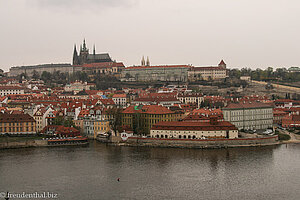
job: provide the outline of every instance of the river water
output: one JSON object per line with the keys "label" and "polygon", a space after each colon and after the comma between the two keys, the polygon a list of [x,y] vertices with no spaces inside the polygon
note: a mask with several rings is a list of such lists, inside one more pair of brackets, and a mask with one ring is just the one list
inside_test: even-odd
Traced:
{"label": "river water", "polygon": [[268,147],[237,148],[225,149],[208,149],[204,150],[198,149],[158,148],[136,147],[117,147],[93,142],[87,147],[61,147],[0,150],[0,192],[22,193],[47,192],[57,193],[58,199],[70,200],[127,199],[231,199],[281,199],[300,199],[300,144],[283,145]]}

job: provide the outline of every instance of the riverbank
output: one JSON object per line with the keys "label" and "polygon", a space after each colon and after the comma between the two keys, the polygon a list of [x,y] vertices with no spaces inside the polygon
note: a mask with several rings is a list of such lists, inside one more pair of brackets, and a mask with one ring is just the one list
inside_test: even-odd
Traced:
{"label": "riverbank", "polygon": [[51,139],[45,139],[40,138],[36,139],[36,137],[8,137],[6,138],[1,138],[0,143],[0,149],[9,149],[24,148],[41,147],[45,147],[66,146],[77,146],[88,145],[88,141],[87,138],[71,138]]}
{"label": "riverbank", "polygon": [[155,147],[159,147],[192,148],[208,149],[215,148],[224,148],[241,147],[264,146],[277,145],[281,143],[278,140],[278,136],[276,135],[274,136],[265,137],[257,138],[247,138],[225,139],[176,139],[154,138],[131,137],[129,137],[126,142],[116,144],[122,146],[140,146]]}
{"label": "riverbank", "polygon": [[[202,149],[209,148],[207,149],[218,148],[248,147],[271,146],[271,145],[286,144],[300,143],[299,136],[291,133],[291,140],[283,141],[279,141],[277,136],[258,138],[248,138],[226,139],[208,139],[204,140],[190,139],[171,139],[151,138],[133,137],[129,137],[127,141],[122,141],[120,137],[114,136],[113,140],[109,142],[109,144],[119,146],[138,146],[153,147],[186,148],[200,148]],[[43,147],[66,146],[80,146],[87,145],[89,142],[83,143],[67,143],[61,144],[61,143],[49,145],[48,140],[44,140],[35,138],[16,138],[13,137],[5,139],[1,138],[0,143],[0,149],[11,149],[22,148]]]}
{"label": "riverbank", "polygon": [[37,140],[31,139],[33,140],[16,141],[5,141],[7,142],[1,141],[0,144],[0,149],[9,149],[22,148],[39,147],[44,147],[48,146],[48,144],[46,140]]}

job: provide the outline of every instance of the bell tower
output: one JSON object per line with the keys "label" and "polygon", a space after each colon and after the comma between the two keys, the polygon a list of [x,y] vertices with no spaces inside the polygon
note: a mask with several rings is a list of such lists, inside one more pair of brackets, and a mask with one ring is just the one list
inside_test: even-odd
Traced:
{"label": "bell tower", "polygon": [[87,58],[89,54],[89,50],[86,46],[86,43],[84,38],[83,43],[83,44],[80,50],[80,56],[79,54],[80,58],[80,64],[88,63],[87,62]]}

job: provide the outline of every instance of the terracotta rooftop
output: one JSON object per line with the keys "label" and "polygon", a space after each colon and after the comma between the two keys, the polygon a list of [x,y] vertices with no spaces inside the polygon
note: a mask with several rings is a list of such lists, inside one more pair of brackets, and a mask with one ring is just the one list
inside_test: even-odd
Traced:
{"label": "terracotta rooftop", "polygon": [[0,90],[18,90],[25,89],[19,86],[0,86]]}
{"label": "terracotta rooftop", "polygon": [[221,65],[226,65],[226,64],[223,59],[222,59],[220,63],[218,64]]}
{"label": "terracotta rooftop", "polygon": [[114,94],[112,98],[126,98],[126,94]]}
{"label": "terracotta rooftop", "polygon": [[238,103],[231,103],[227,105],[227,106],[223,108],[224,110],[229,109],[239,109],[256,108],[272,108],[272,106],[271,105],[259,102],[240,102]]}
{"label": "terracotta rooftop", "polygon": [[0,113],[0,121],[1,123],[5,123],[14,122],[12,123],[19,122],[35,122],[34,118],[32,117],[28,114],[12,114]]}
{"label": "terracotta rooftop", "polygon": [[157,66],[135,66],[125,68],[127,69],[140,69],[155,68],[189,68],[192,66],[188,65],[159,65]]}
{"label": "terracotta rooftop", "polygon": [[83,64],[82,67],[85,68],[105,68],[120,67],[125,67],[123,63],[121,62],[100,62],[102,63],[97,63]]}
{"label": "terracotta rooftop", "polygon": [[210,66],[208,67],[193,67],[192,70],[195,71],[210,70],[227,70],[221,67]]}

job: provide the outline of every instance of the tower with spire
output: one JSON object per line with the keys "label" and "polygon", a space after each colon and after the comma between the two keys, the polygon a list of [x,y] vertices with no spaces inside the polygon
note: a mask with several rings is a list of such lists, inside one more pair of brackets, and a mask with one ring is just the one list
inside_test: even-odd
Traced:
{"label": "tower with spire", "polygon": [[79,59],[76,47],[76,44],[74,44],[73,60],[73,65],[78,65],[79,63]]}
{"label": "tower with spire", "polygon": [[141,66],[145,66],[145,60],[143,55],[141,62]]}
{"label": "tower with spire", "polygon": [[147,58],[146,62],[144,57],[143,55],[141,62],[141,66],[150,66],[150,63],[148,55]]}
{"label": "tower with spire", "polygon": [[226,69],[226,64],[223,59],[222,59],[218,66],[223,68]]}

